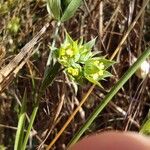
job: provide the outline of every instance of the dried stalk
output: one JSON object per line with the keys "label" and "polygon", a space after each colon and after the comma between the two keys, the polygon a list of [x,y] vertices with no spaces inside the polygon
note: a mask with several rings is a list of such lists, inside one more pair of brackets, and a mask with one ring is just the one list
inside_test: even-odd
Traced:
{"label": "dried stalk", "polygon": [[49,23],[47,23],[33,38],[33,39],[26,44],[21,50],[19,54],[11,61],[10,62],[9,64],[3,67],[0,71],[0,93],[11,83],[13,79],[17,74],[19,71],[32,55],[35,51],[35,49],[33,48],[37,43],[40,38],[45,32],[49,25]]}

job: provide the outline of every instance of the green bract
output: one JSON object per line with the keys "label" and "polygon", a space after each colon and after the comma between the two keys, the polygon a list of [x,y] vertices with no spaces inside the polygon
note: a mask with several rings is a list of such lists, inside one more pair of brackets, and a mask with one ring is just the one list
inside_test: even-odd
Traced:
{"label": "green bract", "polygon": [[102,80],[103,80],[107,77],[113,76],[107,71],[105,70],[115,62],[111,61],[110,61],[104,58],[100,57],[94,57],[90,59],[85,62],[84,70],[84,74],[85,78],[91,82],[100,86],[101,86],[99,82],[97,81]]}
{"label": "green bract", "polygon": [[95,43],[95,39],[92,40],[87,43],[83,43],[83,40],[79,41],[73,41],[73,40],[66,32],[66,37],[64,43],[62,44],[61,45],[59,49],[56,49],[56,55],[59,62],[65,69],[65,71],[69,76],[71,79],[79,83],[80,83],[86,79],[87,80],[97,85],[101,86],[101,84],[97,81],[102,80],[103,80],[107,77],[111,76],[111,75],[106,69],[111,66],[115,62],[106,59],[103,57],[95,57],[96,53],[92,52],[91,50]]}
{"label": "green bract", "polygon": [[63,22],[71,18],[74,14],[80,5],[82,1],[83,0],[47,0],[47,9],[50,15],[54,17],[53,18],[59,21]]}

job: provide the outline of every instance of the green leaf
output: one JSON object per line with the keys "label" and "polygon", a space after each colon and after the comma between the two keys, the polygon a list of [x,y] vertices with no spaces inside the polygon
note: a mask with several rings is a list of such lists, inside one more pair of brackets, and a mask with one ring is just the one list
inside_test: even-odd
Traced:
{"label": "green leaf", "polygon": [[73,40],[67,32],[66,30],[65,34],[66,32],[66,37],[65,42],[68,43],[73,44],[75,42]]}
{"label": "green leaf", "polygon": [[60,20],[62,11],[61,8],[61,0],[47,0],[47,9],[50,15],[54,17],[55,19]]}
{"label": "green leaf", "polygon": [[60,63],[58,62],[57,61],[53,67],[51,67],[49,66],[47,70],[45,76],[44,74],[44,78],[41,85],[40,92],[47,90],[46,89],[52,82],[58,73],[60,69]]}
{"label": "green leaf", "polygon": [[96,38],[92,40],[87,43],[86,42],[83,46],[82,43],[84,42],[80,41],[80,43],[79,43],[81,48],[79,50],[80,56],[79,63],[83,63],[82,64],[86,62],[88,60],[94,55],[96,54],[94,53],[92,53],[91,50],[95,43]]}
{"label": "green leaf", "polygon": [[87,74],[84,74],[85,78],[90,82],[101,87],[102,87],[100,83],[96,80],[95,80]]}
{"label": "green leaf", "polygon": [[142,127],[140,131],[140,133],[147,135],[150,135],[150,119],[148,119]]}
{"label": "green leaf", "polygon": [[150,109],[149,111],[143,122],[143,124],[141,126],[140,133],[147,135],[150,135]]}
{"label": "green leaf", "polygon": [[[92,53],[92,57],[97,57],[94,55],[100,54],[100,51],[93,51]],[[99,58],[101,58],[100,56]]]}
{"label": "green leaf", "polygon": [[96,39],[97,38],[95,38],[91,40],[87,43],[86,43],[83,45],[85,49],[90,50],[91,50],[94,45],[95,45]]}
{"label": "green leaf", "polygon": [[86,62],[84,68],[84,73],[87,74],[93,74],[98,72],[99,70],[99,68],[95,65],[89,62]]}
{"label": "green leaf", "polygon": [[79,63],[80,63],[84,64],[87,60],[91,58],[93,54],[92,53],[92,52],[87,51],[85,52],[80,54]]}
{"label": "green leaf", "polygon": [[55,58],[58,58],[59,56],[59,49],[55,47],[49,46],[49,48]]}
{"label": "green leaf", "polygon": [[107,71],[104,71],[103,75],[99,77],[98,81],[99,80],[101,80],[106,78],[109,77],[114,76],[112,74]]}
{"label": "green leaf", "polygon": [[63,16],[62,14],[61,21],[63,22],[71,18],[72,16],[73,18],[73,16],[80,5],[82,1],[83,0],[72,0],[64,11]]}
{"label": "green leaf", "polygon": [[105,67],[105,69],[106,69],[116,63],[115,61],[108,60],[104,58],[101,58],[100,61],[104,63]]}
{"label": "green leaf", "polygon": [[18,124],[17,131],[15,139],[14,150],[20,150],[21,146],[23,142],[24,129],[26,117],[25,118],[26,110],[26,103],[27,99],[26,90],[25,90],[23,98],[23,100],[21,108],[21,112],[20,112]]}
{"label": "green leaf", "polygon": [[73,0],[61,0],[67,5]]}
{"label": "green leaf", "polygon": [[63,0],[61,1],[62,5],[62,10],[65,10],[72,0]]}
{"label": "green leaf", "polygon": [[108,60],[103,57],[93,57],[86,62],[91,63],[93,64],[95,61],[99,61],[101,63],[102,62],[104,64],[105,68],[106,69],[116,63],[115,61]]}

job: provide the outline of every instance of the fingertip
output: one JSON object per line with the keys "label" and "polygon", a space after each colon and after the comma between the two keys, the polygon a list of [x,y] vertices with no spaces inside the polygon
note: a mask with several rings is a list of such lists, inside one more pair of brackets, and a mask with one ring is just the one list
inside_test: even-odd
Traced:
{"label": "fingertip", "polygon": [[117,132],[111,131],[109,132],[105,132],[100,134],[94,135],[88,137],[83,139],[76,144],[70,147],[69,150],[104,150],[108,149],[107,150],[127,150],[150,150],[150,138],[141,135],[137,133],[131,132]]}

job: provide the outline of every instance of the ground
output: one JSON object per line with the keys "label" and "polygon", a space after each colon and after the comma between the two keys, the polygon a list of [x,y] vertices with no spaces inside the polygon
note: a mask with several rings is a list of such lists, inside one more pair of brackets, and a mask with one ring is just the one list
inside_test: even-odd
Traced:
{"label": "ground", "polygon": [[[13,0],[1,0],[0,7],[0,55],[1,73],[3,68],[20,52],[22,47],[30,41],[41,29],[48,21],[50,25],[37,42],[33,49],[37,49],[24,66],[18,70],[18,72],[13,79],[7,78],[6,81],[11,81],[5,85],[1,93],[0,100],[0,146],[12,150],[14,144],[20,108],[25,90],[27,94],[27,106],[26,111],[28,118],[31,114],[35,103],[35,96],[38,92],[43,78],[50,49],[53,39],[57,38],[55,47],[59,47],[64,40],[66,30],[74,40],[82,38],[86,42],[96,37],[96,42],[92,50],[99,53],[110,60],[115,50],[119,47],[121,49],[113,59],[116,63],[113,67],[108,70],[114,75],[101,82],[103,88],[96,86],[82,107],[55,144],[52,149],[56,149],[61,150],[65,149],[70,140],[78,130],[85,122],[88,117],[102,100],[112,87],[122,76],[133,63],[134,58],[138,58],[149,45],[150,39],[150,4],[147,4],[147,7],[143,9],[139,19],[135,20],[146,1],[139,0],[127,1],[112,0],[100,1],[84,0],[83,2],[72,18],[61,24],[58,34],[54,38],[54,33],[58,22],[48,14],[46,7],[46,0]],[[45,141],[47,145],[52,141],[67,120],[71,115],[82,99],[87,93],[92,84],[88,82],[83,85],[73,85],[66,74],[60,70],[52,83],[44,92],[40,99],[39,108],[33,126],[32,135],[29,139],[28,149],[36,149],[45,139],[47,134],[50,134]],[[139,131],[148,113],[150,105],[150,82],[148,73],[146,77],[142,78],[134,74],[119,91],[91,125],[83,136],[108,130],[135,131]],[[130,33],[127,33],[134,21],[136,21]],[[3,76],[0,76],[0,88],[2,85]],[[126,40],[120,45],[121,40],[126,36]],[[41,149],[44,149],[44,144],[41,145]]]}

